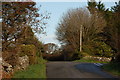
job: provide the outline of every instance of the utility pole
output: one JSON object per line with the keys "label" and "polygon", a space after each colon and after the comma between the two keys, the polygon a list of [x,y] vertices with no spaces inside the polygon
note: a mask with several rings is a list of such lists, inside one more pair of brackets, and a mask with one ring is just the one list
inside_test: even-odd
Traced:
{"label": "utility pole", "polygon": [[81,24],[80,29],[80,40],[79,44],[80,42],[80,48],[79,46],[80,49],[80,53],[82,50],[82,28],[83,26]]}

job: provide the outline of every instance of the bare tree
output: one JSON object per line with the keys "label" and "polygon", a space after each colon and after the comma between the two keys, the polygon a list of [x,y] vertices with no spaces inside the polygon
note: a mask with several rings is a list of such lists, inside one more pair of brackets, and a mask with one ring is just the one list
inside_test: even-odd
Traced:
{"label": "bare tree", "polygon": [[93,41],[101,38],[97,35],[100,33],[101,33],[106,24],[105,20],[103,18],[100,13],[96,12],[94,14],[90,14],[90,12],[85,8],[78,8],[76,9],[72,9],[67,12],[62,18],[62,19],[59,24],[57,28],[57,33],[56,31],[57,39],[63,44],[72,46],[73,49],[78,49],[76,50],[82,51],[82,45],[88,44]]}

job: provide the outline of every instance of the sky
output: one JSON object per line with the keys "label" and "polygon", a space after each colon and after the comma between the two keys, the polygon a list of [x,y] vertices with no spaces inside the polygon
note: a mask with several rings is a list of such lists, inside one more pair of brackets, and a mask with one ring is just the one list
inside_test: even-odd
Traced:
{"label": "sky", "polygon": [[[37,2],[37,6],[41,5],[42,7],[41,8],[41,12],[45,13],[43,12],[47,11],[47,12],[52,14],[50,14],[50,18],[47,22],[48,24],[46,26],[46,35],[41,35],[37,34],[38,39],[44,43],[46,44],[47,43],[54,43],[59,45],[60,47],[60,44],[58,40],[56,38],[56,33],[55,35],[56,29],[57,27],[59,22],[61,21],[59,20],[63,18],[61,18],[64,13],[65,13],[70,9],[78,8],[82,7],[83,8],[87,6],[87,2]],[[104,2],[106,8],[110,8],[110,7],[115,5],[115,3],[113,2]]]}

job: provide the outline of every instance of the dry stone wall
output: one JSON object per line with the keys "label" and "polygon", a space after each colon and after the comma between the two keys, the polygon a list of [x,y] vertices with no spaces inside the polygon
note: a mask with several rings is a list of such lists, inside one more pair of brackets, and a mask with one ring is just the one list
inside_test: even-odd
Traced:
{"label": "dry stone wall", "polygon": [[106,61],[104,62],[109,62],[113,59],[112,58],[102,57],[90,56],[86,56],[83,58],[87,58],[99,61],[104,61],[102,62]]}

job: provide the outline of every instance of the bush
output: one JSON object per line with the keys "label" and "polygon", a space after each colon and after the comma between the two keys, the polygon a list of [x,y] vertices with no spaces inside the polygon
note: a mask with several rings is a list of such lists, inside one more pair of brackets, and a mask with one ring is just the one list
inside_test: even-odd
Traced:
{"label": "bush", "polygon": [[66,50],[68,49],[64,50],[62,54],[64,54],[64,59],[68,61],[71,60],[73,60],[78,54],[77,53],[75,54],[74,55],[75,51],[71,49]]}
{"label": "bush", "polygon": [[37,57],[36,62],[37,60],[37,64],[43,64],[47,62],[47,60],[46,60],[41,57]]}
{"label": "bush", "polygon": [[102,67],[103,69],[116,75],[119,75],[120,77],[120,62],[115,63],[114,61],[114,63],[110,63],[105,65]]}
{"label": "bush", "polygon": [[119,62],[120,64],[120,53],[118,53],[115,58],[114,62]]}
{"label": "bush", "polygon": [[83,48],[84,52],[88,53],[88,54],[102,57],[112,57],[113,55],[113,51],[111,47],[105,43],[103,42],[98,41],[94,41],[92,44],[88,45],[84,45]]}
{"label": "bush", "polygon": [[30,65],[31,64],[35,64],[36,62],[36,49],[34,45],[20,45],[20,46],[19,50],[20,49],[19,53],[18,53],[20,57],[27,55],[29,58]]}
{"label": "bush", "polygon": [[51,61],[63,61],[64,59],[64,54],[45,54],[45,53],[42,55],[44,59]]}
{"label": "bush", "polygon": [[18,61],[18,55],[16,54],[16,50],[12,51],[6,51],[2,52],[2,57],[4,61],[5,61],[14,67],[15,67]]}
{"label": "bush", "polygon": [[92,44],[86,44],[88,45],[83,45],[83,51],[89,54],[90,55],[94,55],[94,46],[93,48]]}
{"label": "bush", "polygon": [[86,56],[88,56],[88,54],[84,52],[82,52],[76,51],[73,55],[72,60],[78,60]]}
{"label": "bush", "polygon": [[81,53],[82,52],[77,51],[76,50],[72,56],[72,60],[77,60],[83,57]]}
{"label": "bush", "polygon": [[96,42],[96,46],[98,47],[95,47],[95,55],[98,55],[102,57],[112,57],[113,53],[113,51],[110,46],[103,42]]}

